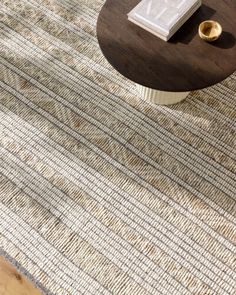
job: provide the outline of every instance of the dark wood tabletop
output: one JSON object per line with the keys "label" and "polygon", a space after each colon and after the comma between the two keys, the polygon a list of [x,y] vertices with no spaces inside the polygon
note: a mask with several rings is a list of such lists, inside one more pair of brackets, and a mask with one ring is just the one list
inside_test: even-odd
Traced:
{"label": "dark wood tabletop", "polygon": [[[111,65],[124,76],[137,83],[147,87],[163,91],[180,92],[190,91],[204,88],[220,82],[233,73],[236,69],[236,0],[204,0],[201,7],[181,28],[167,43],[127,20],[127,13],[131,11],[141,0],[107,0],[99,15],[97,23],[97,35],[100,47],[104,55]],[[209,19],[217,20],[223,26],[223,33],[220,39],[212,43],[207,43],[199,38],[198,27],[201,22]]]}

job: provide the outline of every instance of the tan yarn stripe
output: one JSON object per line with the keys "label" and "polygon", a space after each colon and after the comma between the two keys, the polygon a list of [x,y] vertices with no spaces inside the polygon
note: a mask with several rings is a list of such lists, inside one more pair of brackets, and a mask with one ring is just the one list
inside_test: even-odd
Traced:
{"label": "tan yarn stripe", "polygon": [[[72,10],[78,12],[78,15],[77,15],[69,21],[75,25],[77,25],[77,18],[75,17],[80,17],[83,16],[83,21],[85,17],[86,19],[86,21],[92,23],[90,24],[96,25],[96,18],[97,14],[94,10],[83,4],[73,3],[70,2],[72,1],[61,0],[57,0],[55,4],[65,9],[68,11]],[[51,5],[47,5],[48,9],[51,10]]]}
{"label": "tan yarn stripe", "polygon": [[[98,13],[96,12],[91,8],[82,4],[79,4],[71,3],[71,1],[66,2],[68,1],[61,0],[63,1],[59,1],[62,6],[68,9],[74,8],[72,9],[77,12],[80,16],[82,11],[86,16],[86,21],[90,22],[90,23],[95,25],[96,23],[96,19],[98,15]],[[76,25],[76,23],[74,19],[73,18],[70,22]],[[102,5],[101,6],[102,8]]]}
{"label": "tan yarn stripe", "polygon": [[[236,154],[234,149],[228,144],[227,146],[227,141],[223,136],[221,137],[222,141],[218,140],[215,136],[204,130],[201,130],[201,134],[199,131],[199,127],[198,126],[199,124],[197,120],[195,120],[195,124],[187,124],[188,120],[188,116],[186,116],[181,112],[176,111],[174,107],[170,108],[160,107],[158,107],[158,111],[164,114],[164,115],[171,116],[181,127],[202,139],[204,139],[206,144],[210,144],[210,147],[216,147],[221,154],[219,155],[225,155],[234,161],[234,158]],[[234,170],[235,170],[235,168],[231,163],[231,166],[227,166],[223,163],[227,169]],[[183,110],[184,109],[184,105],[182,105]],[[208,150],[210,149],[209,147]]]}
{"label": "tan yarn stripe", "polygon": [[[48,8],[41,5],[34,0],[27,0],[27,2],[28,3],[29,3],[34,7],[42,11],[43,11],[44,14],[50,18],[47,20],[55,21],[62,27],[70,29],[73,33],[79,36],[82,36],[82,32],[74,25],[58,15],[59,14],[56,14],[50,10],[48,10]],[[95,36],[93,36],[85,31],[83,31],[83,36],[87,36],[91,42],[93,42],[97,44]],[[26,1],[26,0],[22,0],[25,1]]]}
{"label": "tan yarn stripe", "polygon": [[[198,107],[202,107],[205,108],[205,112],[206,112],[214,118],[215,118],[225,124],[227,124],[228,127],[233,129],[234,131],[236,128],[236,124],[234,119],[235,117],[235,112],[232,112],[231,108],[227,108],[226,106],[222,104],[220,111],[217,111],[213,108],[208,106],[207,104],[200,101],[199,97],[195,97],[197,98],[192,99],[190,103]],[[224,112],[222,113],[228,112],[229,117],[221,113]],[[196,103],[195,101],[196,99]],[[223,112],[220,112],[221,111]]]}
{"label": "tan yarn stripe", "polygon": [[[227,82],[225,86],[222,81],[221,85],[220,83],[215,86],[210,88],[203,89],[205,90],[202,91],[213,97],[220,100],[222,102],[234,108],[235,111],[236,105],[234,97],[234,92],[232,89],[231,90],[227,84],[229,80],[233,78],[234,75],[233,75],[226,79]],[[226,93],[227,94],[225,97],[221,97]]]}
{"label": "tan yarn stripe", "polygon": [[[235,124],[235,109],[227,102],[226,104],[226,100],[220,99],[215,99],[211,97],[213,96],[207,95],[198,97],[198,95],[197,94],[193,100],[195,102],[200,106],[206,107],[207,110],[211,111],[214,118],[217,118],[219,121],[218,114],[222,120],[225,121],[224,124],[229,124],[230,128],[234,130],[235,130],[236,125]],[[208,102],[212,102],[209,106]],[[226,92],[226,96],[227,98],[227,94]]]}

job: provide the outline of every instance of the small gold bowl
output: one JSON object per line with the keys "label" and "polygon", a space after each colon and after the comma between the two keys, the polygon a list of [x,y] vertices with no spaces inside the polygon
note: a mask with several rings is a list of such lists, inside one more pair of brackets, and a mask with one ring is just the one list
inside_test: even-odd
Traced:
{"label": "small gold bowl", "polygon": [[222,26],[217,22],[212,20],[208,20],[203,22],[199,25],[199,37],[208,42],[212,42],[216,40],[221,36],[222,32]]}

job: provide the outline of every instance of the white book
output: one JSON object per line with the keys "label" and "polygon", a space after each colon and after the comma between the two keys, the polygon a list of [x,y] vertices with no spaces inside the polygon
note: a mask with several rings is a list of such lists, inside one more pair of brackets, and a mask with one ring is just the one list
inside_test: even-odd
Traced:
{"label": "white book", "polygon": [[201,0],[142,0],[128,15],[128,19],[132,22],[166,41],[184,24],[187,20],[201,5]]}

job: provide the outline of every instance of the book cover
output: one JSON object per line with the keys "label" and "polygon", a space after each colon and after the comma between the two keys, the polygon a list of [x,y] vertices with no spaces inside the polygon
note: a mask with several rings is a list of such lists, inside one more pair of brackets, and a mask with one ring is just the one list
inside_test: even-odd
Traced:
{"label": "book cover", "polygon": [[129,20],[159,37],[161,36],[163,40],[168,40],[183,24],[201,5],[201,0],[142,0],[128,15]]}

